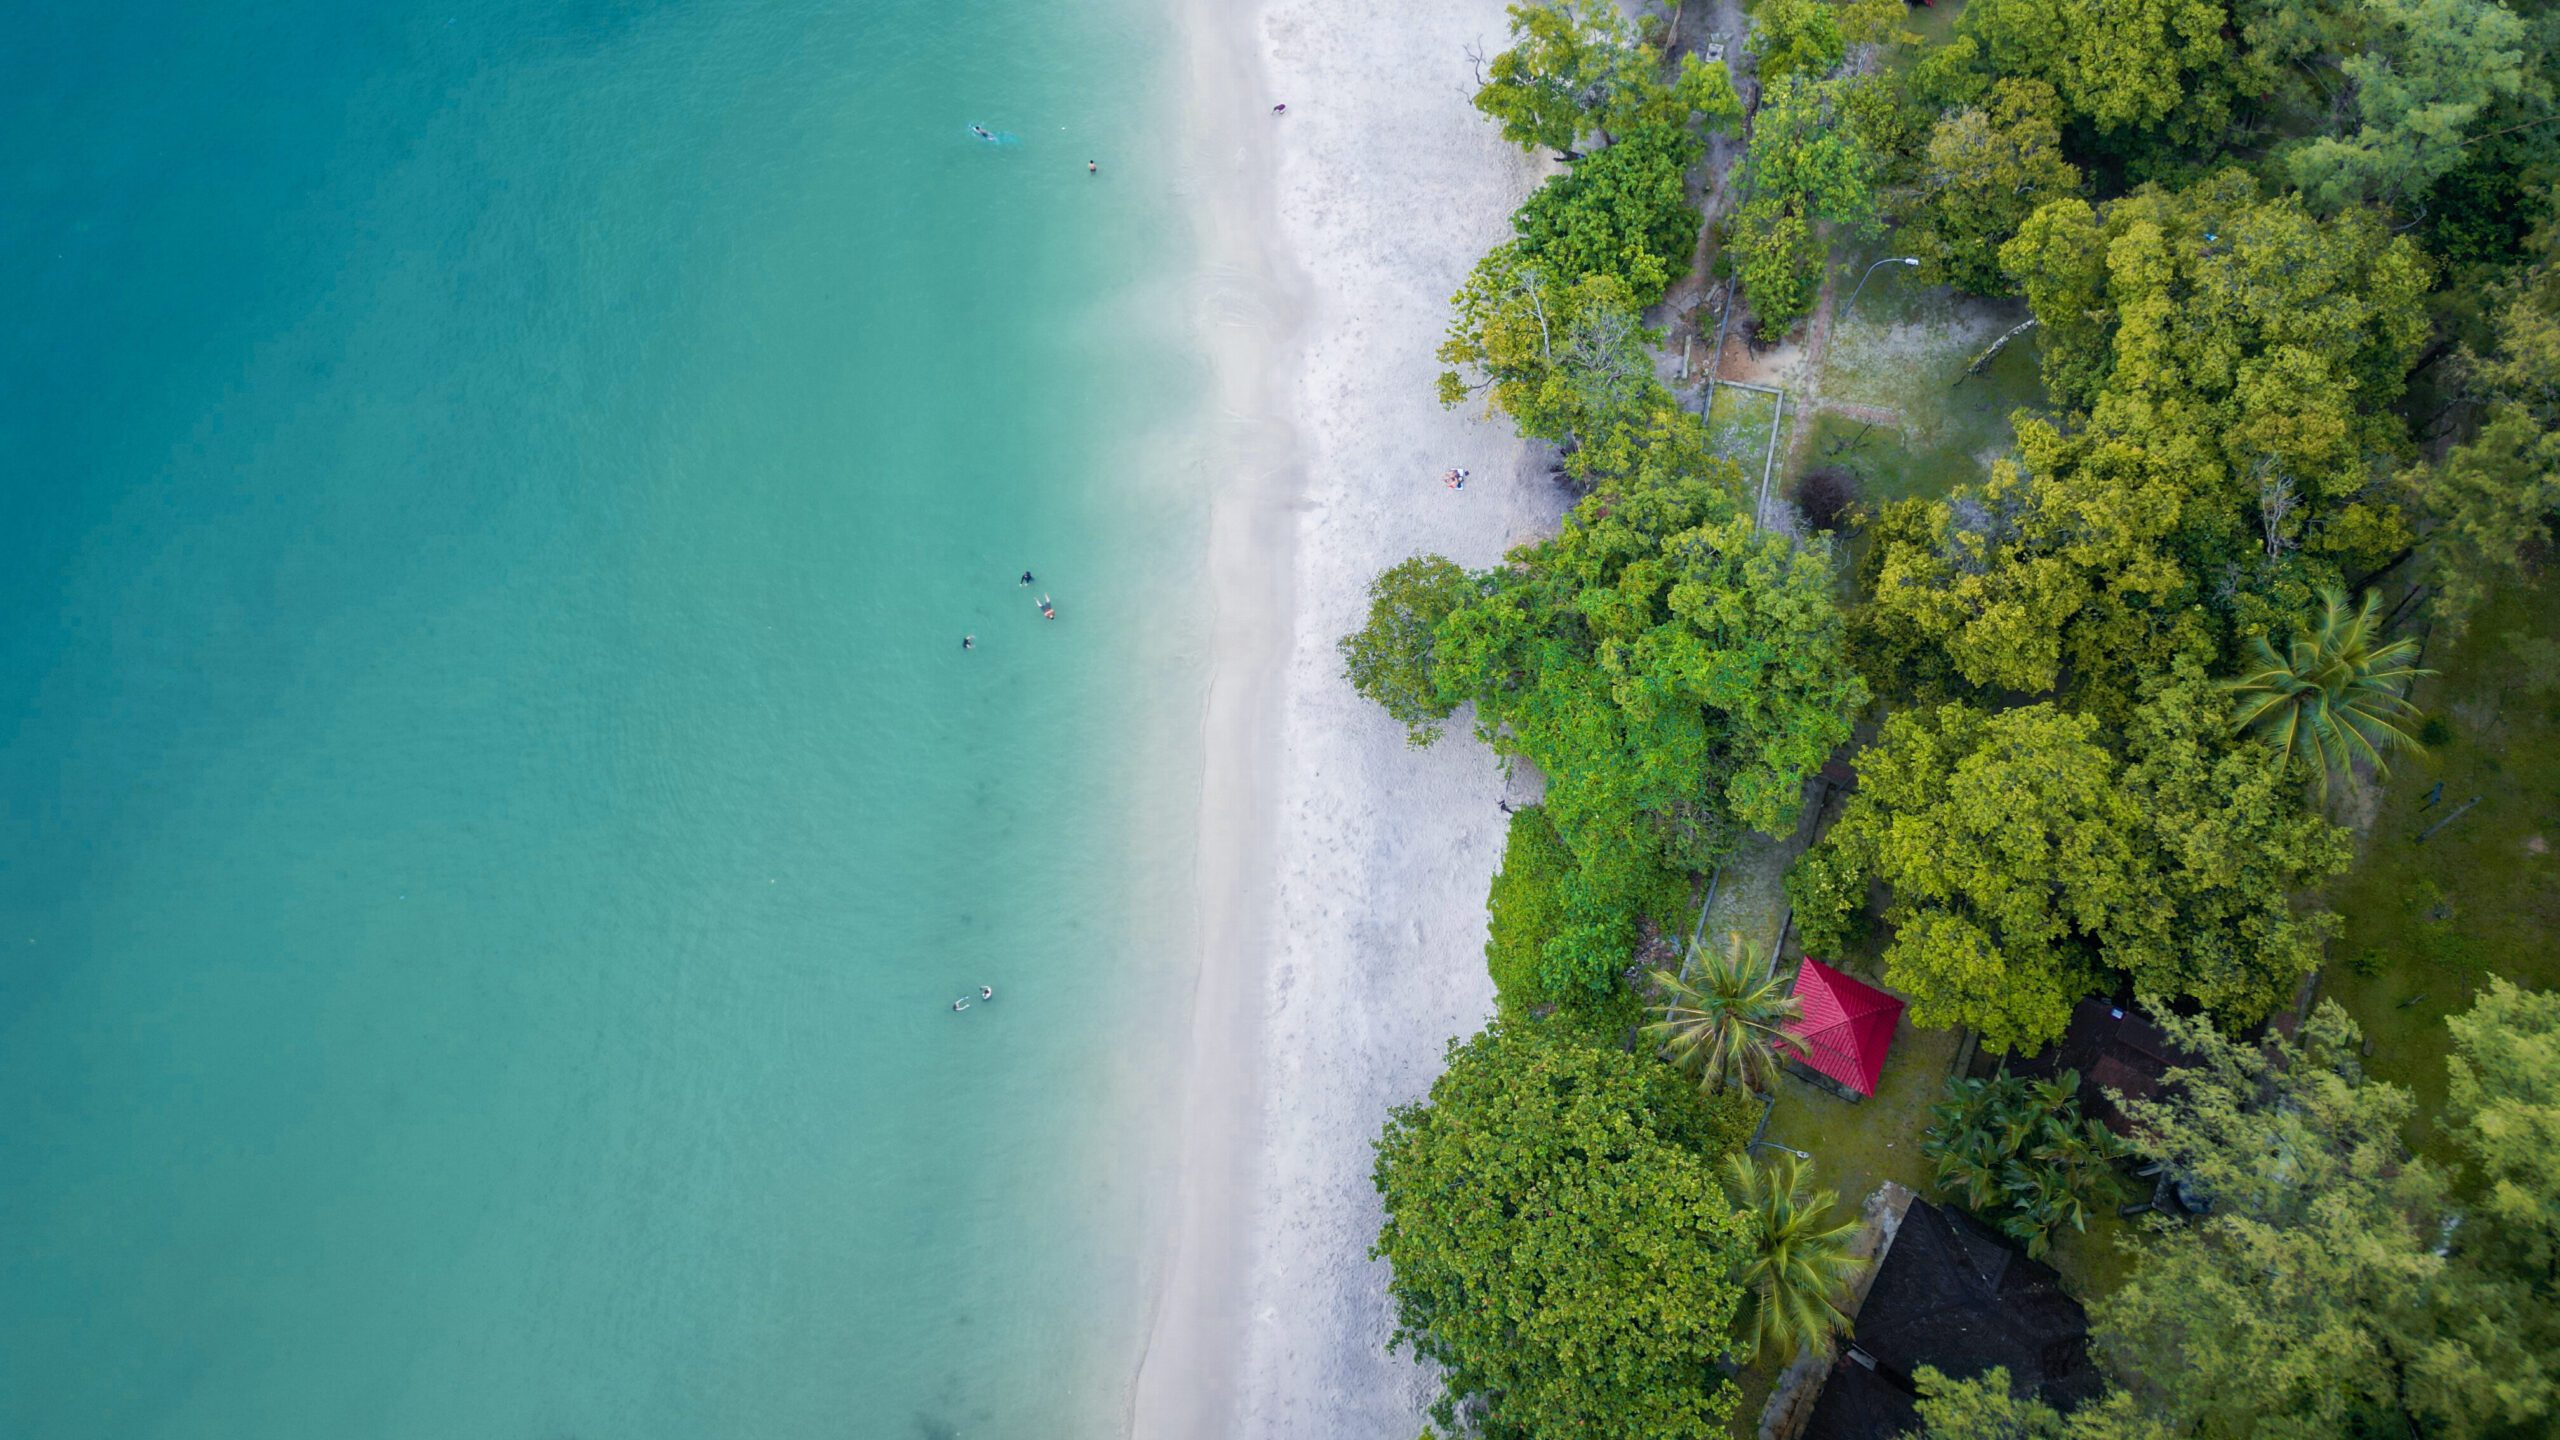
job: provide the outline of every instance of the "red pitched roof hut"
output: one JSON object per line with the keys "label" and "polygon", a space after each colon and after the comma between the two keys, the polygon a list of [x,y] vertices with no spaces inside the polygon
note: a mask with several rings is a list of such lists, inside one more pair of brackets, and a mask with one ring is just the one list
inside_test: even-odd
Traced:
{"label": "red pitched roof hut", "polygon": [[1872,1096],[1905,1003],[1901,1000],[1808,956],[1802,961],[1792,992],[1802,1008],[1801,1018],[1784,1026],[1806,1065],[1863,1095]]}

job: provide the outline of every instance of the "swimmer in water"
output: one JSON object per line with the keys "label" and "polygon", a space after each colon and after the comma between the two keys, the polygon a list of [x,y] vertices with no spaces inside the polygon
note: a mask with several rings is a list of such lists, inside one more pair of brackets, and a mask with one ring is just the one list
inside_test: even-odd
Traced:
{"label": "swimmer in water", "polygon": [[1045,594],[1038,603],[1040,611],[1045,619],[1056,619],[1056,611],[1050,597]]}
{"label": "swimmer in water", "polygon": [[1098,173],[1098,163],[1092,160],[1088,160],[1088,174]]}
{"label": "swimmer in water", "polygon": [[974,646],[974,634],[968,634],[964,636],[961,647],[965,651],[973,650]]}
{"label": "swimmer in water", "polygon": [[993,136],[989,131],[973,122],[970,127],[977,137],[986,140],[993,140]]}
{"label": "swimmer in water", "polygon": [[981,999],[991,1001],[995,993],[991,986],[982,985],[979,990]]}
{"label": "swimmer in water", "polygon": [[1026,569],[1021,575],[1019,585],[1023,587],[1027,587],[1036,581],[1031,570]]}
{"label": "swimmer in water", "polygon": [[964,998],[954,1000],[951,1007],[954,1013],[964,1011],[969,1007],[969,1001]]}

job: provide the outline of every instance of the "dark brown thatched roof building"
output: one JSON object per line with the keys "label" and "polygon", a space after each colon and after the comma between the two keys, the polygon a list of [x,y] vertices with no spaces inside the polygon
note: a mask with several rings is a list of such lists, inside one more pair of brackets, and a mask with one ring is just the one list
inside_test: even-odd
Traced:
{"label": "dark brown thatched roof building", "polygon": [[2098,1119],[2119,1135],[2129,1133],[2129,1121],[2109,1097],[2109,1090],[2134,1100],[2155,1098],[2169,1068],[2196,1063],[2192,1057],[2172,1046],[2164,1032],[2134,1005],[2092,996],[2079,1002],[2059,1043],[2028,1059],[2011,1058],[2006,1065],[2011,1074],[2041,1079],[2067,1068],[2079,1072],[2082,1114]]}
{"label": "dark brown thatched roof building", "polygon": [[1856,1319],[1851,1342],[1837,1359],[1803,1433],[1804,1440],[1877,1440],[1918,1428],[1912,1373],[1923,1364],[1960,1378],[2005,1366],[2016,1394],[2036,1395],[2065,1410],[2096,1394],[2103,1384],[2085,1356],[2086,1312],[2063,1291],[2055,1271],[2029,1258],[1992,1230],[1958,1209],[1914,1201],[1901,1222]]}

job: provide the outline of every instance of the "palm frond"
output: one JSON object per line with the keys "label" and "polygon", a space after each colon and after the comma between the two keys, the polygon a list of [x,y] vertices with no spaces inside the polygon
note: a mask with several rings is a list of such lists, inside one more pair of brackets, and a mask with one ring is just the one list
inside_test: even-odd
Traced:
{"label": "palm frond", "polygon": [[1701,1088],[1711,1093],[1731,1083],[1762,1091],[1775,1084],[1785,1025],[1801,1016],[1800,1005],[1765,960],[1737,937],[1725,953],[1702,957],[1689,981],[1664,971],[1653,972],[1653,982],[1666,998],[1658,1008],[1659,1017],[1642,1030],[1668,1063],[1697,1077]]}
{"label": "palm frond", "polygon": [[2281,653],[2265,636],[2253,637],[2249,649],[2257,668],[2222,683],[2234,697],[2232,720],[2235,729],[2259,733],[2276,764],[2299,757],[2324,799],[2331,777],[2362,761],[2387,776],[2387,753],[2418,748],[2405,726],[2423,714],[2403,693],[2410,683],[2436,672],[2416,666],[2417,646],[2412,640],[2379,641],[2379,593],[2368,590],[2356,606],[2335,588],[2322,591],[2317,612],[2300,626]]}
{"label": "palm frond", "polygon": [[1834,1221],[1835,1193],[1813,1190],[1810,1170],[1789,1153],[1767,1167],[1739,1154],[1726,1157],[1724,1173],[1748,1229],[1749,1241],[1739,1278],[1747,1298],[1739,1319],[1746,1350],[1755,1358],[1765,1353],[1782,1365],[1804,1350],[1826,1346],[1833,1335],[1846,1330],[1848,1322],[1839,1302],[1864,1263],[1851,1253],[1856,1220]]}

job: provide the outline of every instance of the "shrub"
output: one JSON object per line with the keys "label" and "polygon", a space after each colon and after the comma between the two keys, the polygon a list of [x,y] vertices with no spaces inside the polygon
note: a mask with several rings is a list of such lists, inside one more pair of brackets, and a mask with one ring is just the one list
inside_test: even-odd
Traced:
{"label": "shrub", "polygon": [[2126,1147],[2098,1123],[2080,1116],[2077,1072],[2066,1068],[2050,1080],[2035,1083],[2003,1071],[1991,1079],[1949,1079],[1947,1100],[1933,1107],[1922,1151],[1934,1164],[1937,1189],[2023,1244],[2031,1257],[2042,1258],[2061,1225],[2083,1230],[2092,1204],[2111,1203],[2121,1191],[2110,1166]]}
{"label": "shrub", "polygon": [[1511,817],[1501,867],[1492,882],[1488,905],[1490,920],[1486,957],[1500,1004],[1506,1009],[1547,1003],[1551,998],[1541,973],[1542,956],[1549,941],[1566,928],[1564,882],[1575,874],[1578,865],[1540,806],[1520,807]]}
{"label": "shrub", "polygon": [[1825,533],[1837,533],[1857,500],[1857,477],[1843,466],[1818,466],[1806,472],[1798,481],[1794,494],[1794,503],[1807,526]]}

